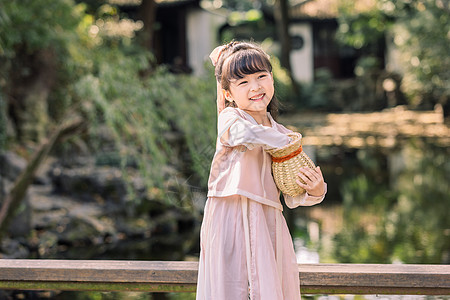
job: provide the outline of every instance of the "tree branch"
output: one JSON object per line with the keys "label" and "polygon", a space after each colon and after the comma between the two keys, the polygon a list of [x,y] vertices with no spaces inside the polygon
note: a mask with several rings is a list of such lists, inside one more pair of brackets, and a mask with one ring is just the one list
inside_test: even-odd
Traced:
{"label": "tree branch", "polygon": [[80,118],[75,118],[64,123],[57,127],[48,139],[42,142],[33,157],[30,161],[25,169],[16,180],[10,192],[6,197],[0,208],[0,242],[4,233],[7,229],[11,220],[24,198],[27,190],[33,179],[37,170],[42,163],[58,142],[83,130],[85,130],[86,126],[85,121]]}

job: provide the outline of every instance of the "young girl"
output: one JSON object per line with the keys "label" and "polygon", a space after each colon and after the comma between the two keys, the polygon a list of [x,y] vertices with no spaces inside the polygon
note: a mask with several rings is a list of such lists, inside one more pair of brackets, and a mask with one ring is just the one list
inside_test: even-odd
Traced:
{"label": "young girl", "polygon": [[[292,132],[276,122],[272,116],[277,110],[277,103],[274,97],[274,84],[271,64],[268,56],[257,44],[242,42],[232,42],[215,49],[210,56],[215,68],[215,72],[218,83],[218,136],[208,184],[208,198],[205,208],[201,232],[201,247],[196,300],[300,300],[299,272],[291,236],[283,216],[279,193],[271,173],[271,157],[264,149],[282,147],[289,143],[291,139],[285,134]],[[287,206],[291,208],[314,205],[322,201],[326,192],[326,187],[320,168],[314,169],[300,169],[298,175],[305,183],[296,181],[307,192],[297,197],[284,196]]]}

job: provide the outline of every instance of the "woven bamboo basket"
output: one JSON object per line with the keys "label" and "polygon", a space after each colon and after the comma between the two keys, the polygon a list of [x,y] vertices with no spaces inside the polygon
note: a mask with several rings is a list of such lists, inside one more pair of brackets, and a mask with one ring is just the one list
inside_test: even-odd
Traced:
{"label": "woven bamboo basket", "polygon": [[292,138],[292,142],[285,146],[280,148],[273,148],[266,151],[272,156],[272,170],[274,179],[277,186],[284,194],[294,197],[305,192],[305,190],[299,186],[296,180],[299,179],[304,183],[304,181],[297,175],[301,167],[315,168],[315,165],[311,159],[303,152],[301,142],[302,137],[300,133],[293,132],[287,135]]}

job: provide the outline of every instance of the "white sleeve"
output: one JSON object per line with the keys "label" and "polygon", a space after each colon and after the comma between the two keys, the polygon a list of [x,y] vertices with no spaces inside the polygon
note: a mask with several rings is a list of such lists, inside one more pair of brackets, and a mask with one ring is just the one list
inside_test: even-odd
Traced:
{"label": "white sleeve", "polygon": [[306,192],[295,197],[293,197],[283,194],[286,205],[291,209],[295,208],[299,206],[312,206],[321,203],[325,197],[325,195],[327,192],[327,185],[325,182],[325,190],[322,196],[312,196],[310,195]]}
{"label": "white sleeve", "polygon": [[285,134],[279,132],[273,128],[260,125],[256,125],[242,118],[232,111],[224,111],[219,115],[218,130],[218,136],[222,144],[232,147],[236,146],[243,145],[252,150],[257,145],[266,147],[267,148],[275,148],[282,147],[289,143],[289,137]]}

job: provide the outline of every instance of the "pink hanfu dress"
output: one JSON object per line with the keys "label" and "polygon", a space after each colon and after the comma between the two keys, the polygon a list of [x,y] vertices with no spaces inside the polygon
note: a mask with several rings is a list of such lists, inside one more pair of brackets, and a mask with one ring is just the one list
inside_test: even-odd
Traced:
{"label": "pink hanfu dress", "polygon": [[[201,247],[196,300],[277,300],[300,300],[299,270],[291,237],[285,220],[282,214],[282,207],[279,197],[279,193],[271,173],[271,156],[263,150],[268,147],[282,147],[290,141],[286,134],[291,131],[274,121],[268,112],[272,127],[261,126],[247,113],[237,108],[226,108],[220,114],[218,120],[218,136],[215,155],[212,162],[208,187],[208,199],[205,207],[200,239]],[[321,202],[325,196],[314,197],[306,194],[296,197],[285,196],[286,205],[292,209],[300,205],[310,206]]]}

